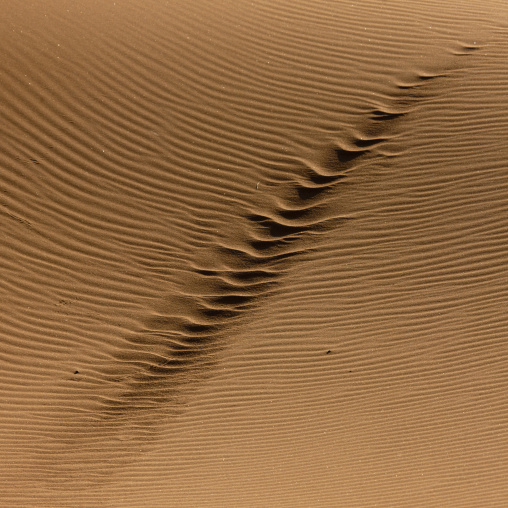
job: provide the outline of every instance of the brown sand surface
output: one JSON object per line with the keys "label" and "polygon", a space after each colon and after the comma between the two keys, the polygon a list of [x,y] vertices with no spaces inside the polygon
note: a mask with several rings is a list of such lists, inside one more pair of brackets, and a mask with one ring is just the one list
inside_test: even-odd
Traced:
{"label": "brown sand surface", "polygon": [[25,1],[3,0],[0,21],[0,296],[0,507],[425,507],[508,507],[508,4],[499,0],[350,0],[196,0],[65,0]]}

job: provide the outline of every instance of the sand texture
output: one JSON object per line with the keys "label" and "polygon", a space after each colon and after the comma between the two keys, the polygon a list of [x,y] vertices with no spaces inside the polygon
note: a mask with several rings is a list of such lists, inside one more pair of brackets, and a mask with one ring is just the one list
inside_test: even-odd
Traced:
{"label": "sand texture", "polygon": [[0,508],[193,507],[501,508],[508,505],[508,7],[506,0],[195,0],[65,0],[25,1],[3,0],[0,21],[0,468]]}

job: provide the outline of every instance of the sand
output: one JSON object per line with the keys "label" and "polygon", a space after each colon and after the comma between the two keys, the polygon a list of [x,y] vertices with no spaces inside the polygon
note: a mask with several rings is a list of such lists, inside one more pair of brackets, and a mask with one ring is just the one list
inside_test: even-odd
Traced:
{"label": "sand", "polygon": [[0,23],[0,239],[0,507],[115,507],[504,507],[508,498],[508,312],[508,96],[508,6],[501,0],[231,1],[96,0],[28,2],[3,1]]}

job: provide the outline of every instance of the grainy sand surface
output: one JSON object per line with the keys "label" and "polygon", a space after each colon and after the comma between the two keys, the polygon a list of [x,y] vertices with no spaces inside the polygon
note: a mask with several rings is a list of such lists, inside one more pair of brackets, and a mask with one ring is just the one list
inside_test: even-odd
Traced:
{"label": "grainy sand surface", "polygon": [[508,6],[502,0],[364,0],[195,0],[47,0],[43,2],[3,0],[0,21],[0,501],[1,508],[261,507],[500,508],[508,505]]}

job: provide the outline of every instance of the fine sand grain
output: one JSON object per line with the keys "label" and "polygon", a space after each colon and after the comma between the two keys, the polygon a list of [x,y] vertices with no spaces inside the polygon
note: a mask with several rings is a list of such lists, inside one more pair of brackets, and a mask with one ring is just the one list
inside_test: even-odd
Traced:
{"label": "fine sand grain", "polygon": [[500,0],[367,0],[185,1],[98,0],[26,2],[3,0],[0,21],[0,295],[0,506],[5,508],[180,507],[504,507],[508,501],[508,5]]}

